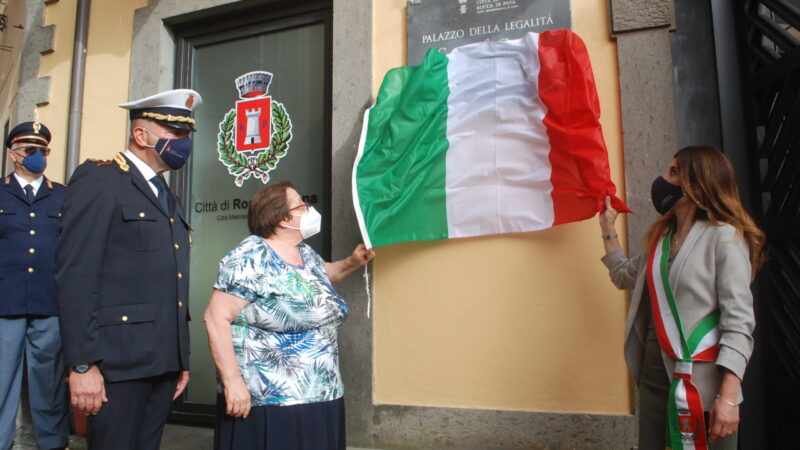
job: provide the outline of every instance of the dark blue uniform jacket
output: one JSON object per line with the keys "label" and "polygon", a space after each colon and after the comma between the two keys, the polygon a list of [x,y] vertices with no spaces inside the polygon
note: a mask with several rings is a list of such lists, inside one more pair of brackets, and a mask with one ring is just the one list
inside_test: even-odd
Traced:
{"label": "dark blue uniform jacket", "polygon": [[64,202],[61,237],[56,257],[56,274],[63,352],[67,366],[97,362],[107,382],[144,378],[189,368],[188,293],[188,276],[189,227],[176,197],[170,193],[173,215],[164,211],[148,184],[133,163],[119,154],[114,161],[89,161],[79,166],[69,182],[69,189]]}
{"label": "dark blue uniform jacket", "polygon": [[29,205],[25,193],[14,175],[10,175],[0,179],[0,316],[32,315],[37,316],[54,316],[58,313],[55,296],[56,290],[54,275],[56,245],[58,241],[60,216],[66,188],[45,178],[39,188],[33,202]]}

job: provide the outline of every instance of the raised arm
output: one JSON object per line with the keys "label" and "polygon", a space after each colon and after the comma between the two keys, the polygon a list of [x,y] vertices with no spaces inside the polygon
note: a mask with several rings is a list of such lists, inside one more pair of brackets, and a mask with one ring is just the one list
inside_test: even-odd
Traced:
{"label": "raised arm", "polygon": [[641,256],[629,259],[625,255],[620,246],[618,235],[615,227],[615,223],[618,213],[611,205],[610,196],[605,196],[605,210],[599,214],[599,220],[604,246],[605,254],[601,261],[608,267],[611,280],[619,289],[632,289],[635,284],[641,264]]}
{"label": "raised arm", "polygon": [[338,261],[325,263],[325,270],[331,282],[336,283],[342,280],[356,269],[366,264],[369,260],[373,258],[375,254],[372,249],[367,249],[364,244],[359,244],[353,251],[351,255]]}

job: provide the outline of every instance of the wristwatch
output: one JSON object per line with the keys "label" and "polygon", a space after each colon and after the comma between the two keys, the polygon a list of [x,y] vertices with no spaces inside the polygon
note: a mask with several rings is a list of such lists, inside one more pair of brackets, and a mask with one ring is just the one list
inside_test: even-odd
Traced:
{"label": "wristwatch", "polygon": [[93,364],[81,364],[72,367],[72,370],[77,373],[82,374],[83,374],[89,371],[92,365]]}

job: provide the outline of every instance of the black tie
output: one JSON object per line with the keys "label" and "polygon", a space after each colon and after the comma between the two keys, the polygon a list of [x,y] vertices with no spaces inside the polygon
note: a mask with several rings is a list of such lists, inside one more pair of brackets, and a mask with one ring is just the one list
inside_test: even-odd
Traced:
{"label": "black tie", "polygon": [[163,208],[165,212],[170,213],[168,193],[168,188],[165,180],[161,175],[157,175],[149,179],[157,189],[158,193],[157,197]]}
{"label": "black tie", "polygon": [[34,197],[33,189],[32,185],[28,184],[24,188],[26,194],[26,198],[29,204],[32,204],[34,200],[35,195]]}

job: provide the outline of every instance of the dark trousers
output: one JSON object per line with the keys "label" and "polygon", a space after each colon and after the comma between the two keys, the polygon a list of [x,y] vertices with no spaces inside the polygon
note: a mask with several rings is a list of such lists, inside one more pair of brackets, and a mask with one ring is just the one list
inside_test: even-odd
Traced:
{"label": "dark trousers", "polygon": [[90,450],[143,450],[159,448],[164,427],[170,410],[178,379],[179,373],[175,372],[155,377],[105,384],[107,400],[97,415],[89,417],[87,442]]}

